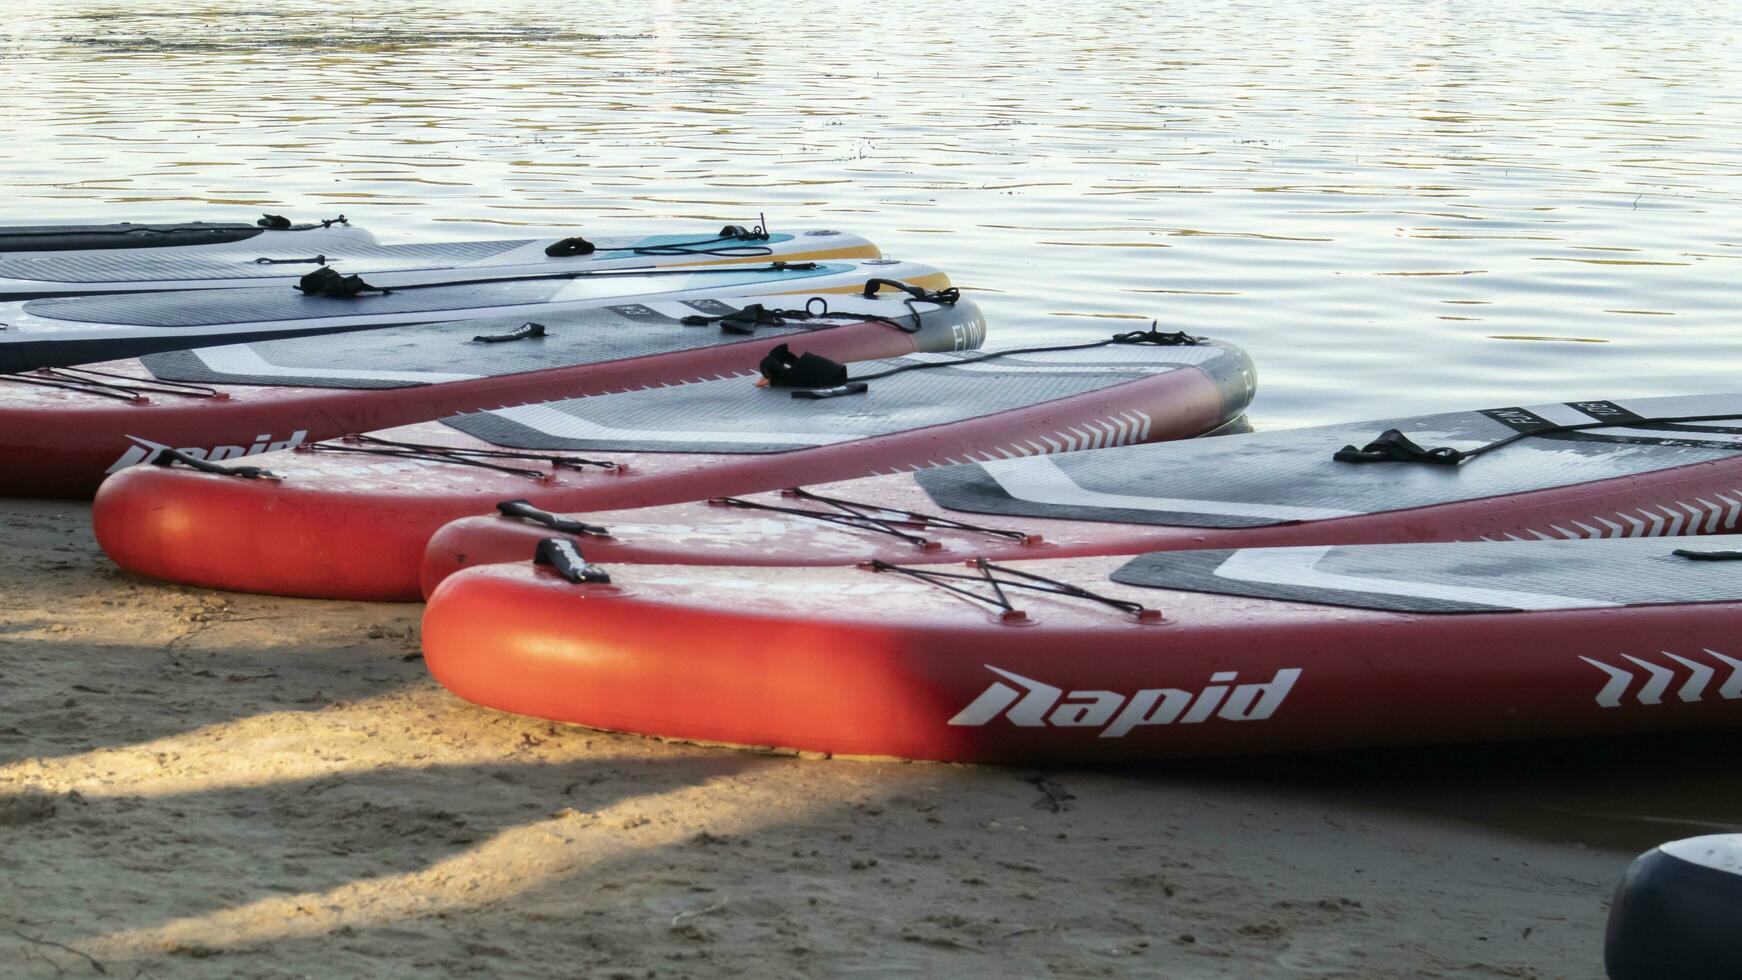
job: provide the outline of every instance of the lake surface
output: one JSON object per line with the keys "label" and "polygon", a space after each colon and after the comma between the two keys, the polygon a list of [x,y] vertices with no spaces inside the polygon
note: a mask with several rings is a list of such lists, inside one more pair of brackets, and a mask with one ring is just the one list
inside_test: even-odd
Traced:
{"label": "lake surface", "polygon": [[1742,4],[1229,3],[729,2],[590,4],[280,0],[271,4],[12,0],[0,29],[0,190],[4,222],[348,215],[383,237],[510,237],[549,226],[607,235],[629,225],[744,223],[765,212],[772,227],[833,226],[868,234],[891,254],[943,266],[987,308],[997,344],[1087,340],[1147,319],[1244,344],[1261,367],[1254,423],[1272,427],[1465,407],[1737,389],[1742,307]]}

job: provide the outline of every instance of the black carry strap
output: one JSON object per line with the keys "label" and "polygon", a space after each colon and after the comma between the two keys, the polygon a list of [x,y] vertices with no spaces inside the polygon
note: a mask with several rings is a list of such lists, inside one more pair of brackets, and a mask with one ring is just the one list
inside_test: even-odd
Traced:
{"label": "black carry strap", "polygon": [[538,543],[533,560],[535,564],[549,566],[570,583],[610,584],[611,578],[604,568],[588,563],[573,541],[562,538],[545,538]]}
{"label": "black carry strap", "polygon": [[737,265],[663,268],[641,267],[614,269],[511,274],[429,282],[401,284],[388,289],[370,286],[357,276],[344,276],[332,269],[323,269],[306,275],[297,287],[307,293],[312,285],[319,289],[323,283],[338,281],[347,284],[336,289],[348,289],[353,281],[358,285],[357,292],[320,293],[342,297],[355,295],[362,291],[373,291],[385,294],[414,290],[455,286],[550,280],[578,280],[635,277],[700,276],[712,274],[739,275],[748,272],[811,271],[823,268],[819,263],[776,261],[763,265]]}
{"label": "black carry strap", "polygon": [[[1528,438],[1562,433],[1587,431],[1608,428],[1653,425],[1684,424],[1742,419],[1742,414],[1725,413],[1720,414],[1673,417],[1641,417],[1584,423],[1549,425],[1518,432],[1485,445],[1466,450],[1447,447],[1423,448],[1396,429],[1389,429],[1364,447],[1348,445],[1332,454],[1335,461],[1354,463],[1405,462],[1439,465],[1456,465]],[[1673,439],[1678,434],[1676,430],[1663,430],[1664,437]]]}
{"label": "black carry strap", "polygon": [[1449,447],[1423,448],[1396,429],[1388,429],[1375,439],[1359,449],[1350,444],[1333,454],[1333,459],[1340,462],[1363,463],[1400,461],[1455,466],[1468,457],[1468,453]]}
{"label": "black carry strap", "polygon": [[156,466],[169,467],[179,463],[201,472],[247,479],[279,479],[279,475],[260,467],[243,465],[228,467],[211,462],[176,449],[165,448],[158,451],[151,461]]}
{"label": "black carry strap", "polygon": [[783,343],[770,350],[761,360],[758,367],[762,377],[774,388],[831,388],[847,384],[848,372],[846,367],[826,357],[810,352],[794,355],[787,344]]}
{"label": "black carry strap", "polygon": [[472,338],[473,342],[492,344],[513,342],[532,339],[541,339],[547,336],[547,329],[544,324],[529,321],[512,331],[503,334],[485,335],[477,335]]}
{"label": "black carry strap", "polygon": [[525,499],[498,502],[496,508],[501,515],[538,524],[563,533],[604,537],[610,535],[607,528],[563,517],[538,508]]}
{"label": "black carry strap", "polygon": [[549,257],[569,257],[593,254],[596,250],[596,246],[581,236],[574,236],[556,241],[546,247],[543,252]]}
{"label": "black carry strap", "polygon": [[1731,561],[1742,560],[1742,550],[1699,551],[1687,549],[1675,549],[1671,555],[1697,561]]}
{"label": "black carry strap", "polygon": [[[722,332],[740,335],[752,335],[758,326],[774,326],[785,325],[788,319],[794,311],[771,310],[759,303],[752,303],[736,311],[716,318]],[[682,322],[688,325],[696,325],[691,321],[708,318],[692,316],[684,318]]]}
{"label": "black carry strap", "polygon": [[307,295],[328,298],[351,298],[367,293],[390,294],[392,290],[370,285],[357,275],[344,275],[329,267],[324,266],[301,277],[295,288]]}

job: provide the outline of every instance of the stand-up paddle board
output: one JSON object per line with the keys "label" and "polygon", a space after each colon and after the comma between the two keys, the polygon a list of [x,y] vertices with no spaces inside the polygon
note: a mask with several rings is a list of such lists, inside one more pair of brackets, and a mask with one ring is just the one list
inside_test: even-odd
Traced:
{"label": "stand-up paddle board", "polygon": [[[294,223],[282,216],[268,215],[253,223],[191,222],[42,225],[0,225],[0,268],[17,268],[34,274],[34,266],[12,264],[45,259],[41,272],[54,268],[57,261],[81,258],[120,263],[221,256],[236,258],[245,249],[286,250],[375,246],[376,238],[364,229],[350,224],[343,216],[310,223]],[[5,296],[9,287],[0,284],[0,296]]]}
{"label": "stand-up paddle board", "polygon": [[1604,948],[1604,963],[1609,980],[1702,980],[1742,976],[1742,862],[1742,834],[1725,833],[1666,842],[1639,856],[1628,868],[1610,904]]}
{"label": "stand-up paddle board", "polygon": [[840,362],[978,347],[985,333],[983,316],[971,301],[907,303],[907,294],[884,290],[876,296],[777,297],[769,305],[736,296],[617,304],[608,300],[527,322],[517,318],[419,325],[152,354],[139,359],[0,376],[0,496],[89,497],[107,474],[173,449],[198,459],[222,462],[317,441],[471,411],[737,374],[786,342]]}
{"label": "stand-up paddle board", "polygon": [[131,467],[108,478],[95,497],[93,517],[98,540],[118,565],[141,574],[204,586],[310,597],[411,600],[419,597],[419,568],[429,536],[446,522],[519,498],[530,508],[580,510],[656,504],[947,463],[996,448],[1012,454],[1062,451],[1098,432],[1108,442],[1184,438],[1212,430],[1241,414],[1253,392],[1254,371],[1246,354],[1227,344],[1150,331],[1071,350],[924,354],[852,365],[846,380],[812,357],[777,349],[761,367],[778,382],[825,387],[757,387],[755,363],[730,378],[482,412],[259,456],[239,466],[198,462],[211,473],[188,468],[186,457],[160,453],[157,466]]}
{"label": "stand-up paddle board", "polygon": [[861,262],[781,262],[724,266],[589,271],[507,276],[487,275],[470,282],[438,282],[378,288],[356,276],[353,283],[329,270],[300,289],[287,286],[213,291],[36,300],[0,305],[0,372],[66,366],[200,346],[339,332],[383,326],[516,316],[535,319],[565,310],[591,307],[601,299],[683,300],[714,295],[844,294],[861,292],[869,279],[898,280],[936,290],[949,286],[947,277],[933,267],[878,258]]}
{"label": "stand-up paddle board", "polygon": [[[506,276],[571,271],[789,261],[834,261],[880,257],[877,247],[862,237],[829,229],[772,233],[734,225],[664,234],[646,232],[582,237],[578,235],[487,241],[442,241],[381,245],[363,234],[341,237],[317,228],[301,231],[267,231],[209,248],[144,248],[45,253],[17,256],[0,250],[0,302],[44,297],[292,286],[306,273],[323,266],[367,277],[372,284],[389,288],[410,284],[467,281],[483,275]],[[9,239],[0,228],[0,247]],[[14,235],[21,245],[30,239]]]}
{"label": "stand-up paddle board", "polygon": [[[836,565],[864,561],[947,562],[980,556],[1002,561],[1053,556],[1136,553],[1166,549],[1458,540],[1626,537],[1734,532],[1742,515],[1742,394],[1539,405],[1229,436],[1225,438],[1016,459],[982,451],[974,463],[803,489],[617,513],[591,512],[562,515],[609,531],[587,537],[587,553],[611,564]],[[458,522],[434,535],[424,566],[425,591],[464,565],[519,559],[550,527],[523,518],[478,516]],[[1358,450],[1393,428],[1420,446],[1476,454],[1399,460],[1382,449]]]}
{"label": "stand-up paddle board", "polygon": [[804,568],[599,565],[569,539],[553,538],[539,549],[545,561],[475,567],[448,578],[431,597],[422,628],[425,659],[435,678],[463,698],[501,710],[599,728],[669,737],[834,753],[967,762],[1113,762],[1197,755],[1548,737],[1735,725],[1742,720],[1742,559],[1717,539],[1489,542],[1198,551],[1001,563]]}

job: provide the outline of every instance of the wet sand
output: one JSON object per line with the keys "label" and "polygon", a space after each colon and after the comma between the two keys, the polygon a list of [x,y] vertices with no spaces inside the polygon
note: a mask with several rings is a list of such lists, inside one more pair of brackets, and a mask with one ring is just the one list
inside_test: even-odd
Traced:
{"label": "wet sand", "polygon": [[111,567],[92,542],[84,504],[0,501],[0,974],[212,977],[387,976],[1092,976],[1198,978],[1313,977],[1597,977],[1608,893],[1632,853],[1662,839],[1736,826],[1742,797],[1727,769],[1739,739],[1716,735],[1217,762],[1129,771],[1025,770],[797,758],[612,735],[499,714],[452,698],[429,679],[418,656],[419,606],[289,600],[209,592],[134,580]]}

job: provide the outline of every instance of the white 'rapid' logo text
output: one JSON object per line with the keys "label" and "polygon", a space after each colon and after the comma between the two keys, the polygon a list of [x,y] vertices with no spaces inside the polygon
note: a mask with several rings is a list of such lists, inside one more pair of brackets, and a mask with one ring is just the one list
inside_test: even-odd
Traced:
{"label": "white 'rapid' logo text", "polygon": [[[193,457],[213,462],[293,448],[301,444],[307,436],[307,430],[297,430],[287,440],[271,441],[271,434],[259,434],[251,446],[221,445],[213,447],[176,447],[178,451]],[[105,472],[112,473],[133,465],[153,460],[160,453],[173,447],[137,436],[127,435],[133,443]]]}
{"label": "white 'rapid' logo text", "polygon": [[1201,723],[1213,717],[1236,722],[1271,718],[1303,671],[1297,668],[1280,668],[1269,682],[1228,685],[1238,677],[1235,671],[1213,673],[1210,684],[1195,694],[1174,688],[1143,689],[1130,696],[1107,690],[1064,690],[989,665],[985,668],[1025,689],[1020,691],[998,680],[947,723],[956,726],[982,726],[1003,714],[1014,725],[1026,727],[1104,727],[1098,737],[1120,738],[1138,726]]}

